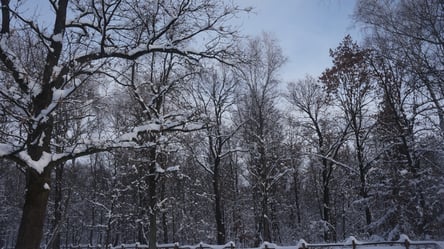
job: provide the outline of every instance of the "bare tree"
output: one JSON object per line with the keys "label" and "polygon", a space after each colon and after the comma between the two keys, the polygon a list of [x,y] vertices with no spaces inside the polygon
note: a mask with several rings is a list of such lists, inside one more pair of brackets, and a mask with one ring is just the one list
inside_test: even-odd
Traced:
{"label": "bare tree", "polygon": [[272,230],[279,228],[273,225],[272,194],[279,180],[287,173],[286,169],[282,166],[282,158],[278,149],[282,140],[282,135],[280,127],[280,113],[277,108],[276,103],[278,97],[277,90],[279,83],[279,71],[285,62],[285,58],[275,40],[269,34],[264,34],[260,37],[249,41],[246,50],[246,55],[250,61],[242,67],[239,78],[243,88],[239,97],[239,102],[237,106],[237,112],[238,118],[243,124],[242,129],[242,136],[248,150],[248,168],[249,176],[253,190],[253,202],[254,206],[256,231],[256,245],[264,241],[272,241]]}
{"label": "bare tree", "polygon": [[208,149],[205,158],[196,160],[210,175],[212,180],[214,199],[214,211],[216,227],[216,242],[221,245],[226,243],[226,229],[224,213],[224,179],[222,173],[222,168],[228,166],[228,160],[232,153],[236,152],[236,149],[230,148],[229,143],[240,127],[229,128],[229,112],[234,104],[234,94],[238,86],[236,77],[233,72],[233,69],[225,66],[221,66],[205,70],[197,81],[195,88],[195,101],[200,111],[208,120],[205,128],[207,140],[204,145]]}
{"label": "bare tree", "polygon": [[[332,210],[333,206],[332,199],[331,186],[334,173],[337,164],[339,164],[338,159],[339,153],[347,138],[349,124],[339,125],[331,119],[328,119],[326,115],[331,105],[330,99],[319,81],[310,76],[308,76],[303,80],[288,85],[289,92],[286,99],[304,116],[305,120],[301,125],[309,131],[307,137],[314,146],[314,153],[310,153],[311,159],[320,171],[321,179],[320,203],[319,208],[322,220],[324,223],[324,240],[329,241],[336,240],[335,220]],[[339,117],[335,116],[336,120]]]}
{"label": "bare tree", "polygon": [[368,174],[374,162],[374,156],[369,149],[372,127],[375,122],[371,119],[372,113],[369,109],[377,107],[371,105],[375,101],[374,89],[375,91],[374,80],[368,63],[370,51],[359,47],[348,34],[336,49],[330,51],[330,55],[333,59],[333,67],[326,69],[321,77],[321,81],[326,85],[328,92],[332,94],[338,101],[346,122],[350,124],[350,128],[354,145],[354,155],[356,162],[359,175],[360,188],[359,193],[363,203],[368,203],[364,207],[366,225],[370,225],[372,218],[369,203],[369,197]]}

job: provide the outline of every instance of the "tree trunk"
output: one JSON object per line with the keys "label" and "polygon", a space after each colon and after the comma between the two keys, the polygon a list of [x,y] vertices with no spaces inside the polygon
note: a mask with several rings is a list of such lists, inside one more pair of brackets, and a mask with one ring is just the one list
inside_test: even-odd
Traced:
{"label": "tree trunk", "polygon": [[336,237],[333,225],[331,213],[331,197],[329,183],[330,185],[330,180],[332,169],[332,165],[324,159],[323,160],[323,165],[324,169],[322,171],[323,194],[323,202],[322,200],[323,206],[323,220],[326,224],[328,227],[326,231],[324,233],[324,238],[325,242],[336,241]]}
{"label": "tree trunk", "polygon": [[215,199],[216,205],[215,214],[217,230],[217,244],[221,245],[224,244],[225,244],[225,226],[223,216],[223,211],[221,205],[221,200],[220,193],[217,193]]}
{"label": "tree trunk", "polygon": [[63,176],[64,166],[65,165],[61,164],[55,169],[56,175],[55,183],[54,204],[54,210],[53,231],[53,235],[52,246],[51,244],[52,249],[59,249],[60,247],[61,239],[60,232],[60,228],[62,220],[62,200],[63,196],[62,187]]}
{"label": "tree trunk", "polygon": [[43,234],[43,229],[49,193],[49,189],[44,188],[45,184],[50,184],[50,170],[47,166],[42,174],[40,174],[31,168],[27,168],[26,173],[26,189],[25,200],[20,227],[18,232],[17,241],[15,248],[18,249],[35,249],[40,248],[40,244]]}
{"label": "tree trunk", "polygon": [[[366,202],[364,210],[365,214],[366,224],[367,226],[371,224],[372,220],[372,216],[371,213],[370,208],[367,202],[368,194],[367,189],[367,185],[366,176],[368,172],[364,164],[364,159],[363,152],[364,148],[361,144],[361,138],[360,140],[359,130],[355,130],[355,136],[357,152],[357,157],[359,165],[360,183],[360,194],[361,196],[365,201]],[[357,127],[357,122],[355,119],[354,123],[354,127]]]}
{"label": "tree trunk", "polygon": [[10,17],[9,4],[10,0],[1,0],[2,14],[2,27],[0,31],[0,33],[9,33],[10,31]]}
{"label": "tree trunk", "polygon": [[323,217],[322,217],[327,226],[328,226],[327,230],[324,231],[324,241],[326,242],[330,242],[332,238],[331,239],[330,226],[330,191],[329,186],[325,183],[324,182],[323,191]]}
{"label": "tree trunk", "polygon": [[215,160],[213,176],[213,186],[215,198],[215,214],[216,224],[217,240],[217,244],[221,245],[225,244],[225,227],[223,215],[223,210],[222,206],[220,186],[219,187],[220,177],[219,172],[220,158],[216,158]]}
{"label": "tree trunk", "polygon": [[271,231],[270,220],[268,209],[268,193],[264,193],[263,201],[262,206],[262,215],[261,215],[263,226],[263,241],[270,242],[272,242],[271,237]]}
{"label": "tree trunk", "polygon": [[[163,239],[163,243],[167,243],[169,242],[168,231],[168,227],[167,212],[163,210],[161,219],[162,225]],[[165,198],[165,191],[166,187],[165,185],[165,181],[162,181],[161,184],[161,199],[164,200]]]}
{"label": "tree trunk", "polygon": [[[43,230],[49,194],[50,179],[52,166],[48,165],[39,165],[44,167],[43,172],[39,173],[33,168],[28,165],[26,168],[26,186],[25,201],[23,209],[21,221],[17,237],[16,249],[36,249],[40,247],[40,243],[43,235]],[[33,132],[29,136],[26,141],[28,148],[27,152],[31,159],[35,162],[40,160],[44,152],[50,152],[50,145],[53,129],[53,118],[49,115],[46,122],[41,122],[34,128],[31,123],[30,128]],[[34,106],[38,109],[36,113],[40,113],[48,104],[52,99],[52,94],[51,89],[44,88],[40,94],[35,98]]]}
{"label": "tree trunk", "polygon": [[294,192],[295,199],[296,211],[297,223],[300,224],[302,223],[301,218],[301,212],[299,196],[299,175],[298,170],[295,166],[295,173],[293,174],[294,186],[295,187]]}
{"label": "tree trunk", "polygon": [[148,182],[148,204],[149,208],[148,212],[149,220],[149,235],[148,239],[149,249],[157,249],[157,192],[157,177],[158,173],[156,167],[157,162],[156,161],[156,147],[149,149],[149,158],[151,161],[149,167],[149,174],[147,178]]}
{"label": "tree trunk", "polygon": [[[364,167],[360,167],[360,177],[361,185],[360,194],[363,199],[367,202],[368,194],[366,190],[366,183],[365,174],[362,169]],[[366,224],[367,226],[371,224],[372,220],[372,217],[371,212],[368,203],[366,203],[365,206],[364,210],[365,214]]]}

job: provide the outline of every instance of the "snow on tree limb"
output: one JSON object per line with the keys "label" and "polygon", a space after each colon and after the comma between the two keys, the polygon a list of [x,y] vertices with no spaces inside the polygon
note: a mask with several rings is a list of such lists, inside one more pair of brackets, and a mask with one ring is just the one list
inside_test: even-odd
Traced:
{"label": "snow on tree limb", "polygon": [[30,88],[28,84],[28,74],[24,68],[23,69],[22,64],[19,60],[19,58],[9,47],[9,36],[3,33],[0,37],[0,59],[2,62],[11,73],[14,79],[17,83],[23,92],[28,93]]}
{"label": "snow on tree limb", "polygon": [[10,155],[14,153],[16,149],[15,148],[15,147],[9,144],[0,144],[0,157],[5,157]]}

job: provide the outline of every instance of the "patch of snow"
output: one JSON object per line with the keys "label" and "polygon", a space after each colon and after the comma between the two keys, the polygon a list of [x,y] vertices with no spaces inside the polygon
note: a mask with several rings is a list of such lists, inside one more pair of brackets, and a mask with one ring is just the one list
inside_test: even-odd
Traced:
{"label": "patch of snow", "polygon": [[399,172],[401,176],[403,176],[409,173],[408,172],[406,169],[404,169]]}
{"label": "patch of snow", "polygon": [[34,121],[33,128],[36,129],[37,127],[37,126],[40,122],[44,122],[48,119],[48,115],[54,110],[58,103],[52,102],[49,106],[42,110],[34,119],[35,123]]}
{"label": "patch of snow", "polygon": [[297,248],[306,248],[308,244],[305,240],[301,239],[300,239],[297,244],[296,247]]}
{"label": "patch of snow", "polygon": [[45,136],[46,137],[45,133],[41,133],[43,134],[40,136],[39,142],[39,146],[43,146],[44,140]]}
{"label": "patch of snow", "polygon": [[360,242],[353,236],[348,237],[347,239],[344,243],[344,244],[349,245],[353,245],[353,243],[356,244],[360,244]]}
{"label": "patch of snow", "polygon": [[39,160],[36,161],[32,159],[26,151],[21,151],[23,152],[18,153],[18,155],[22,161],[23,160],[30,167],[34,169],[40,174],[44,171],[44,170],[49,164],[50,163],[59,159],[67,155],[65,154],[52,154],[47,152],[43,152],[42,155]]}
{"label": "patch of snow", "polygon": [[63,68],[64,67],[60,66],[57,65],[53,67],[52,78],[53,79],[54,79],[59,76],[60,73]]}
{"label": "patch of snow", "polygon": [[136,139],[137,137],[137,132],[128,132],[130,133],[126,133],[120,136],[119,139],[121,141],[132,141]]}
{"label": "patch of snow", "polygon": [[163,173],[166,171],[162,168],[161,167],[158,163],[157,163],[155,163],[156,171],[156,173]]}
{"label": "patch of snow", "polygon": [[[214,249],[220,249],[235,248],[235,243],[231,241],[223,245],[207,245],[209,248]],[[204,245],[206,245],[205,243]]]}
{"label": "patch of snow", "polygon": [[3,157],[10,154],[14,151],[14,147],[8,144],[0,144],[0,157]]}
{"label": "patch of snow", "polygon": [[406,241],[410,242],[410,240],[408,236],[404,234],[401,234],[399,239],[398,242],[406,242]]}
{"label": "patch of snow", "polygon": [[47,167],[51,161],[52,159],[52,157],[50,153],[44,152],[38,161],[34,161],[29,155],[26,151],[23,151],[19,153],[19,157],[30,167],[34,169],[40,174],[44,171],[45,167]]}
{"label": "patch of snow", "polygon": [[258,248],[262,249],[273,248],[277,248],[278,246],[276,244],[268,242],[265,242]]}
{"label": "patch of snow", "polygon": [[204,125],[205,124],[199,123],[187,123],[185,126],[185,130],[196,130],[203,129]]}
{"label": "patch of snow", "polygon": [[177,242],[175,243],[171,243],[161,244],[157,244],[157,248],[177,248],[179,247],[179,243]]}
{"label": "patch of snow", "polygon": [[135,132],[141,132],[156,131],[160,131],[161,129],[161,125],[156,123],[150,123],[152,124],[148,124],[136,127],[132,130]]}
{"label": "patch of snow", "polygon": [[128,50],[128,55],[131,56],[135,55],[136,54],[147,50],[147,45],[145,44],[141,44],[135,48],[130,50],[129,52]]}
{"label": "patch of snow", "polygon": [[166,171],[169,172],[175,172],[180,170],[180,166],[178,165],[174,166],[172,166],[167,168]]}
{"label": "patch of snow", "polygon": [[53,36],[52,35],[52,40],[56,42],[62,42],[63,37],[62,33],[59,33],[57,34]]}
{"label": "patch of snow", "polygon": [[384,238],[378,235],[372,235],[371,237],[370,235],[369,241],[372,242],[383,242],[384,240]]}
{"label": "patch of snow", "polygon": [[36,83],[38,82],[32,82],[34,83],[29,83],[31,91],[31,96],[34,97],[38,96],[41,92],[42,90],[40,84]]}
{"label": "patch of snow", "polygon": [[167,140],[169,140],[167,136],[163,136],[163,135],[159,137],[158,140],[159,143],[165,143],[169,141]]}
{"label": "patch of snow", "polygon": [[71,88],[67,89],[55,89],[54,87],[53,92],[53,103],[55,100],[55,102],[59,101],[63,99],[71,93],[74,89]]}

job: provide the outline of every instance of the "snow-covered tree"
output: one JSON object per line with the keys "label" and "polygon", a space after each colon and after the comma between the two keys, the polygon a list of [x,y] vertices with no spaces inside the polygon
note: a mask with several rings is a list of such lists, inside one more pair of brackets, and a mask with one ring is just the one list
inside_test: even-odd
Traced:
{"label": "snow-covered tree", "polygon": [[298,112],[302,114],[300,121],[301,125],[306,129],[305,138],[310,146],[306,149],[310,157],[310,166],[314,181],[319,181],[319,185],[315,184],[316,188],[320,189],[316,191],[316,195],[319,201],[319,208],[321,220],[321,227],[324,232],[323,239],[326,241],[332,241],[336,240],[336,220],[334,214],[334,210],[333,199],[334,195],[333,190],[336,186],[332,185],[335,177],[335,171],[340,161],[339,158],[340,152],[347,138],[349,124],[340,122],[341,118],[339,115],[328,115],[334,111],[331,100],[320,82],[311,76],[306,76],[306,78],[295,83],[290,83],[288,87],[289,91],[287,98],[291,105],[295,107]]}
{"label": "snow-covered tree", "polygon": [[411,233],[410,236],[422,236],[434,234],[436,230],[427,227],[434,227],[443,220],[430,218],[435,212],[440,197],[429,183],[442,176],[435,170],[443,167],[433,160],[429,161],[431,155],[442,155],[442,132],[444,125],[443,96],[442,54],[443,36],[442,1],[425,1],[418,3],[414,1],[395,1],[374,0],[370,1],[359,1],[355,13],[355,19],[369,31],[366,35],[367,45],[374,53],[372,64],[378,83],[381,99],[379,107],[377,136],[382,143],[380,147],[385,149],[378,170],[374,172],[379,182],[384,182],[386,187],[374,189],[377,196],[389,196],[392,208],[388,210],[381,206],[377,206],[381,213],[372,226],[389,238],[394,238],[400,233]]}
{"label": "snow-covered tree", "polygon": [[158,131],[173,124],[167,123],[153,126],[151,120],[130,133],[119,136],[109,133],[107,137],[89,139],[79,138],[66,145],[63,152],[57,152],[55,148],[54,119],[53,115],[63,101],[74,97],[73,93],[94,78],[105,76],[112,80],[124,61],[132,61],[156,53],[174,54],[196,63],[203,57],[224,61],[228,60],[233,51],[233,41],[237,33],[223,24],[239,10],[235,7],[213,0],[144,2],[128,0],[122,1],[86,1],[50,0],[47,5],[48,21],[44,21],[22,10],[21,2],[2,1],[2,25],[0,33],[0,55],[2,78],[0,89],[1,95],[1,113],[9,118],[10,132],[3,132],[0,147],[0,156],[18,164],[21,170],[26,173],[26,193],[22,218],[18,234],[16,248],[36,248],[40,246],[43,226],[50,186],[50,176],[53,168],[63,162],[86,155],[119,147],[149,147],[150,143],[137,143],[134,138],[153,129]]}
{"label": "snow-covered tree", "polygon": [[224,214],[225,214],[224,205],[225,202],[223,197],[227,195],[223,192],[228,184],[224,184],[227,180],[223,177],[223,173],[229,165],[230,154],[236,152],[235,149],[230,147],[230,141],[239,129],[239,126],[230,128],[230,118],[229,114],[234,103],[234,94],[238,86],[236,77],[232,68],[224,66],[220,66],[211,69],[207,69],[202,73],[200,78],[198,79],[194,88],[194,98],[199,109],[208,121],[205,127],[205,133],[206,139],[200,142],[207,150],[204,155],[196,154],[196,162],[206,170],[212,180],[214,200],[214,212],[216,228],[216,242],[221,245],[226,243],[226,228]]}
{"label": "snow-covered tree", "polygon": [[368,174],[371,169],[372,165],[377,157],[369,147],[371,147],[371,132],[375,122],[372,117],[375,111],[370,110],[376,108],[374,89],[375,91],[374,81],[368,61],[370,54],[369,50],[360,48],[348,34],[336,49],[330,51],[330,55],[333,59],[333,66],[325,70],[321,78],[331,96],[338,101],[341,112],[350,128],[350,139],[353,143],[352,150],[354,161],[348,163],[353,169],[348,173],[352,175],[358,171],[359,187],[359,194],[364,207],[365,224],[368,225],[372,222],[372,217],[369,205],[369,193]]}
{"label": "snow-covered tree", "polygon": [[252,200],[254,212],[256,244],[266,241],[273,241],[273,229],[279,229],[273,224],[276,224],[273,205],[277,204],[273,199],[277,184],[288,171],[284,165],[282,155],[279,150],[283,137],[280,120],[281,115],[277,107],[279,76],[279,71],[286,60],[276,41],[268,34],[264,34],[260,37],[250,40],[246,48],[246,56],[250,60],[242,66],[239,78],[242,86],[237,106],[237,115],[238,122],[242,123],[242,138],[248,152],[247,160],[248,180],[252,190]]}

